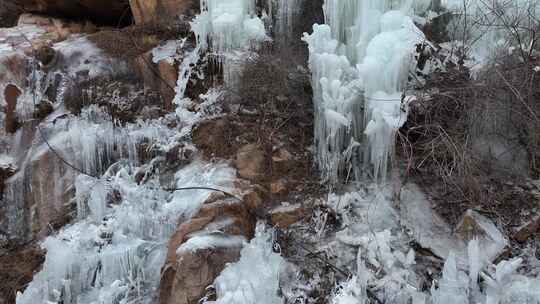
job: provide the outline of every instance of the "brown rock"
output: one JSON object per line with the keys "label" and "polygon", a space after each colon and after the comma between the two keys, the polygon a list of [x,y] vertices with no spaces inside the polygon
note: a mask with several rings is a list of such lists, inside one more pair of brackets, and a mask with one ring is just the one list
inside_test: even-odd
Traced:
{"label": "brown rock", "polygon": [[274,181],[272,182],[270,186],[271,191],[272,195],[282,196],[287,195],[289,191],[288,187],[288,183],[287,180],[283,179],[278,179],[280,180]]}
{"label": "brown rock", "polygon": [[166,60],[162,60],[157,64],[153,62],[152,56],[152,52],[150,51],[138,56],[135,61],[136,70],[139,76],[143,79],[145,91],[151,90],[158,91],[161,93],[164,103],[164,109],[171,112],[174,108],[172,102],[176,94],[174,89],[176,86],[178,75],[178,68],[176,63],[171,63]]}
{"label": "brown rock", "polygon": [[266,153],[262,146],[255,144],[249,144],[240,148],[237,153],[234,163],[238,171],[238,175],[242,178],[247,179],[253,181],[261,181],[266,179],[268,174],[267,165],[267,158]]}
{"label": "brown rock", "polygon": [[140,78],[143,80],[145,91],[158,89],[159,84],[158,79],[156,76],[157,68],[152,60],[152,52],[148,51],[136,57],[134,62],[135,64],[136,71]]}
{"label": "brown rock", "polygon": [[540,232],[540,215],[537,215],[519,228],[517,228],[514,234],[514,239],[515,239],[520,242],[524,242],[532,236],[539,232]]}
{"label": "brown rock", "polygon": [[468,210],[463,216],[460,222],[459,222],[455,231],[457,235],[459,235],[462,239],[467,240],[471,240],[475,237],[485,235],[485,231],[480,225],[478,219],[478,214],[472,210]]}
{"label": "brown rock", "polygon": [[164,106],[165,110],[170,111],[174,110],[173,100],[176,94],[175,89],[178,77],[178,69],[176,64],[170,63],[166,60],[161,60],[158,64],[158,69],[160,77],[160,82],[159,91],[160,91],[164,101]]}
{"label": "brown rock", "polygon": [[217,119],[205,121],[199,124],[193,131],[192,135],[194,144],[201,150],[207,158],[216,157],[220,157],[227,158],[234,153],[233,149],[234,149],[229,133],[232,127],[232,125],[227,118],[219,118]]}
{"label": "brown rock", "polygon": [[45,259],[45,253],[36,243],[23,246],[10,246],[7,251],[7,254],[0,253],[0,269],[3,269],[0,273],[0,303],[5,304],[16,303],[16,297],[17,291],[23,291],[32,280],[36,272],[39,271]]}
{"label": "brown rock", "polygon": [[140,24],[165,21],[171,18],[182,15],[194,15],[195,11],[199,9],[199,0],[129,0],[130,5],[133,16],[136,23]]}
{"label": "brown rock", "polygon": [[21,94],[21,90],[14,85],[10,84],[5,87],[4,93],[4,97],[7,104],[5,111],[6,116],[5,121],[5,130],[9,133],[13,133],[17,131],[19,123],[16,111],[17,103],[18,99]]}
{"label": "brown rock", "polygon": [[[62,162],[58,158],[53,152],[47,151],[32,162],[29,180],[32,189],[31,194],[30,206],[31,214],[30,219],[32,234],[39,237],[43,237],[49,234],[51,226],[54,228],[59,228],[69,221],[69,208],[68,203],[74,195],[71,191],[75,178],[76,174]],[[57,176],[58,179],[49,177]]]}
{"label": "brown rock", "polygon": [[[239,240],[252,238],[255,230],[255,220],[250,214],[244,203],[232,198],[227,198],[223,193],[217,193],[210,196],[197,215],[187,222],[181,225],[170,240],[166,262],[162,270],[163,275],[160,284],[160,304],[195,304],[203,297],[206,289],[222,271],[227,263],[238,261],[242,245]],[[215,244],[209,248],[181,249],[190,239],[199,237],[213,237],[228,241],[221,244]],[[217,235],[215,231],[220,231]]]}
{"label": "brown rock", "polygon": [[303,219],[305,215],[305,209],[299,204],[294,205],[282,205],[277,207],[270,211],[271,219],[272,224],[282,229],[286,229],[293,224]]}
{"label": "brown rock", "polygon": [[38,119],[40,120],[45,118],[50,114],[53,112],[54,108],[51,102],[50,102],[46,100],[42,100],[36,107],[33,114],[34,118]]}
{"label": "brown rock", "polygon": [[287,175],[290,171],[294,169],[294,158],[292,154],[288,150],[281,148],[273,153],[272,158],[272,173],[276,176],[282,176]]}

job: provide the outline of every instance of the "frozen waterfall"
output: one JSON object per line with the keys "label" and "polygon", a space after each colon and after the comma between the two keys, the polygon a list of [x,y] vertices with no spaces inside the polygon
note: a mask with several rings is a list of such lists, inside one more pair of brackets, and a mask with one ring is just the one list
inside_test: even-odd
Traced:
{"label": "frozen waterfall", "polygon": [[426,1],[404,1],[388,0],[384,1],[362,0],[325,0],[324,7],[326,25],[314,25],[312,35],[305,34],[303,39],[308,43],[310,54],[309,62],[313,77],[312,84],[314,90],[316,159],[324,178],[334,183],[342,179],[358,179],[370,171],[375,180],[384,180],[387,173],[389,159],[392,155],[396,131],[405,123],[407,115],[407,98],[405,94],[409,73],[415,70],[414,50],[416,45],[423,42],[424,36],[414,23],[411,17],[415,10],[427,7]]}

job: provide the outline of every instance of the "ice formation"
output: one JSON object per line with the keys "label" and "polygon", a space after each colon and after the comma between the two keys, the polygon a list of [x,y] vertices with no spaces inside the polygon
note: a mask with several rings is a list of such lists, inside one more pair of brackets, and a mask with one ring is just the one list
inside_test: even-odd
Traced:
{"label": "ice formation", "polygon": [[420,1],[413,7],[413,1],[325,0],[324,7],[326,25],[314,25],[312,35],[305,34],[303,39],[308,43],[310,54],[309,64],[313,75],[312,85],[314,90],[316,159],[324,178],[336,183],[340,178],[359,178],[366,173],[362,169],[370,166],[375,180],[385,179],[389,158],[393,152],[395,133],[406,121],[407,111],[405,93],[409,73],[415,70],[415,62],[413,54],[416,45],[422,43],[425,38],[423,34],[415,25],[411,17],[415,7],[422,3],[425,8],[425,1]]}
{"label": "ice formation", "polygon": [[245,245],[241,252],[241,257],[238,262],[228,265],[216,279],[214,285],[217,295],[217,301],[209,301],[205,303],[226,304],[253,304],[257,303],[272,304],[276,304],[283,303],[283,299],[278,296],[280,274],[283,270],[285,265],[285,260],[277,253],[273,252],[273,238],[272,231],[264,228],[265,224],[261,223],[257,226],[256,236],[249,243]]}
{"label": "ice formation", "polygon": [[[18,295],[17,303],[153,303],[156,295],[155,291],[159,283],[160,269],[164,262],[168,240],[176,228],[178,218],[187,218],[197,210],[210,194],[208,190],[193,190],[174,193],[172,196],[157,188],[137,185],[133,179],[133,172],[129,165],[120,163],[101,178],[78,177],[77,184],[78,209],[80,209],[78,222],[65,228],[57,235],[48,237],[42,244],[47,251],[46,260],[42,270],[37,274],[24,293]],[[204,186],[228,189],[235,175],[233,170],[222,164],[209,165],[199,162],[195,162],[178,172],[176,181],[179,186]],[[119,192],[123,199],[119,205],[108,203],[107,197],[113,188]]]}
{"label": "ice formation", "polygon": [[201,0],[200,6],[202,11],[191,24],[193,30],[196,35],[198,44],[203,50],[210,48],[216,53],[221,54],[236,49],[242,49],[249,45],[251,41],[261,41],[267,38],[264,23],[255,13],[255,1],[251,0],[230,0],[226,1],[216,0]]}
{"label": "ice formation", "polygon": [[447,27],[453,41],[452,48],[461,48],[464,44],[468,48],[463,50],[468,56],[466,63],[474,73],[478,71],[486,64],[487,60],[495,56],[501,49],[506,50],[510,53],[524,51],[527,55],[531,52],[534,45],[535,37],[531,35],[530,29],[540,16],[540,3],[536,1],[523,0],[503,1],[475,1],[445,0],[442,4],[456,16]]}
{"label": "ice formation", "polygon": [[[416,259],[415,252],[407,245],[409,238],[400,230],[399,216],[392,206],[390,188],[373,185],[366,190],[345,193],[341,195],[331,194],[325,204],[343,219],[341,230],[337,232],[336,239],[327,244],[324,239],[319,250],[338,257],[338,266],[352,271],[352,277],[338,285],[331,300],[333,304],[369,303],[374,296],[382,303],[445,304],[467,303],[482,304],[517,304],[540,303],[540,280],[529,273],[525,276],[521,268],[522,258],[504,260],[493,266],[489,256],[490,244],[473,239],[466,245],[464,262],[459,258],[460,252],[454,252],[451,247],[445,262],[441,277],[434,281],[431,290],[421,291],[422,279],[415,273]],[[424,217],[418,221],[427,221]]]}

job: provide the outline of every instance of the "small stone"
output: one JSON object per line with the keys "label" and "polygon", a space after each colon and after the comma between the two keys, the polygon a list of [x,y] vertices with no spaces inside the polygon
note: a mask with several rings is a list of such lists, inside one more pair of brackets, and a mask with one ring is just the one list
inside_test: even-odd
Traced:
{"label": "small stone", "polygon": [[287,186],[288,184],[288,182],[284,179],[279,179],[279,180],[272,182],[270,186],[272,195],[278,195],[280,196],[288,194],[289,190]]}
{"label": "small stone", "polygon": [[291,205],[287,203],[282,203],[281,205],[275,208],[270,211],[271,221],[273,225],[278,227],[282,229],[285,229],[289,227],[293,224],[298,222],[303,219],[305,215],[305,211],[303,207],[299,204]]}
{"label": "small stone", "polygon": [[516,229],[515,233],[514,234],[514,239],[520,242],[524,242],[532,236],[539,232],[540,232],[540,215],[535,216],[535,217],[528,221],[523,225]]}

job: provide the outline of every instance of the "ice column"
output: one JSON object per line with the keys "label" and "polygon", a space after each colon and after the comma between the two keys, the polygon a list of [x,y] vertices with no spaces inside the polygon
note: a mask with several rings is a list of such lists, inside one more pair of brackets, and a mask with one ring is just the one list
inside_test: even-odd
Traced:
{"label": "ice column", "polygon": [[[406,122],[407,110],[404,94],[408,80],[409,73],[415,69],[414,51],[416,45],[424,40],[424,35],[415,25],[410,16],[416,8],[425,6],[425,1],[379,0],[326,0],[324,4],[325,25],[315,25],[311,35],[305,34],[303,40],[308,43],[310,54],[309,64],[312,71],[312,85],[314,90],[316,159],[324,178],[334,183],[344,178],[359,178],[369,171],[376,180],[384,180],[387,172],[388,160],[393,150],[396,131]],[[361,170],[367,167],[371,170]]]}

